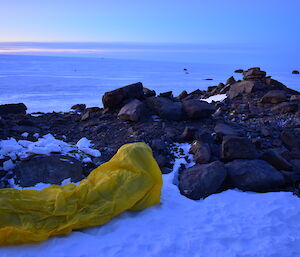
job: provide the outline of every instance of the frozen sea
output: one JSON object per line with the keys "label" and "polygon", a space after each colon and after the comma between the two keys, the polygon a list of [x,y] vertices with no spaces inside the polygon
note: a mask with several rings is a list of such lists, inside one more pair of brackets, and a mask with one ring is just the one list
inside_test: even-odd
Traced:
{"label": "frozen sea", "polygon": [[[84,103],[88,106],[101,106],[101,98],[104,92],[139,81],[143,83],[145,87],[161,92],[172,90],[176,96],[183,90],[192,91],[198,89],[205,89],[209,86],[216,85],[220,82],[225,82],[227,78],[233,75],[236,79],[240,79],[241,75],[232,73],[236,69],[245,69],[255,66],[260,66],[274,78],[295,89],[300,90],[300,76],[292,75],[291,70],[300,69],[300,53],[290,50],[282,50],[258,47],[226,45],[192,45],[158,44],[92,43],[0,43],[0,104],[24,102],[28,107],[28,112],[43,111],[41,112],[68,111],[73,104]],[[183,70],[184,68],[188,69],[188,75]],[[212,81],[203,80],[211,77]]]}

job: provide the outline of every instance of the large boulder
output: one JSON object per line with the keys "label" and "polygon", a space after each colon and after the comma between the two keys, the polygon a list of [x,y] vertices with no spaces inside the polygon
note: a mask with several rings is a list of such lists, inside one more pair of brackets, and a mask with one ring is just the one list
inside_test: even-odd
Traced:
{"label": "large boulder", "polygon": [[193,120],[200,119],[209,117],[215,112],[215,108],[214,105],[207,103],[207,102],[195,99],[193,99],[189,100],[183,101],[182,106],[184,111],[190,119],[195,119]]}
{"label": "large boulder", "polygon": [[83,177],[83,170],[81,164],[81,162],[74,158],[69,156],[65,156],[56,154],[53,154],[49,156],[36,156],[31,159],[27,161],[23,161],[18,163],[14,170],[16,177],[17,183],[22,187],[26,187],[33,186],[38,183],[57,184],[59,185],[64,179],[71,178],[71,181],[76,182],[80,181]]}
{"label": "large boulder", "polygon": [[131,99],[143,99],[144,95],[143,86],[141,82],[140,82],[133,84],[108,92],[105,93],[102,98],[103,105],[105,108],[112,109],[116,109],[120,108]]}
{"label": "large boulder", "polygon": [[261,100],[262,103],[266,103],[277,104],[282,102],[287,101],[287,95],[285,91],[281,90],[271,90],[264,95]]}
{"label": "large boulder", "polygon": [[241,94],[249,94],[259,90],[263,90],[267,85],[261,81],[257,80],[245,80],[238,82],[231,85],[229,91],[227,92],[227,96],[231,99],[232,99],[240,95]]}
{"label": "large boulder", "polygon": [[150,97],[146,99],[146,103],[150,109],[160,116],[162,118],[167,120],[171,120],[178,121],[183,119],[184,115],[182,110],[182,106],[181,102],[176,102],[169,98],[163,97]]}
{"label": "large boulder", "polygon": [[241,137],[231,136],[227,136],[223,138],[221,154],[221,158],[225,161],[229,161],[237,159],[255,159],[257,156],[255,145],[247,138]]}
{"label": "large boulder", "polygon": [[141,120],[146,114],[146,105],[142,102],[139,100],[135,99],[130,102],[122,107],[118,114],[118,117],[122,120],[127,121],[131,121],[136,122]]}
{"label": "large boulder", "polygon": [[228,175],[228,183],[232,186],[241,190],[246,191],[263,192],[276,191],[280,189],[285,183],[285,179],[283,175],[277,170],[272,166],[266,162],[262,160],[236,160],[224,165],[227,169]]}
{"label": "large boulder", "polygon": [[26,113],[27,108],[24,103],[19,103],[17,104],[8,104],[0,105],[0,116],[5,116],[13,114],[18,114],[25,115]]}
{"label": "large boulder", "polygon": [[223,163],[219,161],[216,161],[209,164],[196,165],[181,172],[179,180],[179,187],[181,194],[191,199],[198,200],[206,197],[219,191],[226,177],[227,173]]}

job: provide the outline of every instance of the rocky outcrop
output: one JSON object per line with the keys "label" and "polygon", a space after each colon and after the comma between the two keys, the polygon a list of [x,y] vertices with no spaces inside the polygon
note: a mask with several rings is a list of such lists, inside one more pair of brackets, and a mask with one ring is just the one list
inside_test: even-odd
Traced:
{"label": "rocky outcrop", "polygon": [[268,163],[262,160],[235,160],[225,165],[227,169],[228,175],[228,182],[232,187],[237,188],[244,191],[265,192],[274,191],[278,191],[285,183],[285,179],[283,175]]}
{"label": "rocky outcrop", "polygon": [[216,192],[220,189],[222,184],[226,178],[227,172],[222,162],[217,161],[209,164],[197,165],[191,168],[184,170],[181,174],[179,180],[179,185],[180,193],[192,199],[197,200],[204,198]]}
{"label": "rocky outcrop", "polygon": [[122,107],[118,114],[118,116],[121,120],[128,121],[138,122],[139,121],[146,116],[146,105],[142,102],[139,100],[135,99],[130,102]]}
{"label": "rocky outcrop", "polygon": [[143,84],[140,82],[133,84],[108,92],[107,92],[103,95],[102,100],[104,108],[107,108],[112,110],[120,108],[130,100],[134,99],[138,99],[140,100],[144,98]]}
{"label": "rocky outcrop", "polygon": [[232,99],[240,95],[241,94],[250,94],[256,91],[265,89],[266,88],[266,84],[258,80],[245,80],[232,84],[227,94],[230,99]]}
{"label": "rocky outcrop", "polygon": [[258,80],[256,79],[260,80],[266,77],[266,72],[264,71],[260,71],[262,70],[258,67],[253,67],[255,68],[251,68],[243,72],[243,79],[246,80]]}

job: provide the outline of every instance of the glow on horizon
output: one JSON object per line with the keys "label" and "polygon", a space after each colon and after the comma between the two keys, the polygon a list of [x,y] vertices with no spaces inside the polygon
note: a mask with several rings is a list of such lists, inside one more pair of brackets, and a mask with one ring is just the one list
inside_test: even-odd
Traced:
{"label": "glow on horizon", "polygon": [[109,1],[99,0],[25,0],[2,0],[0,6],[0,41],[5,42],[118,42],[136,42],[197,43],[247,43],[267,46],[276,44],[288,47],[300,45],[300,36],[297,32],[300,25],[298,10],[300,9],[300,0],[270,0],[266,1],[256,0],[249,1],[233,0],[191,0],[187,1],[177,0],[153,0],[149,1],[131,0],[113,0]]}

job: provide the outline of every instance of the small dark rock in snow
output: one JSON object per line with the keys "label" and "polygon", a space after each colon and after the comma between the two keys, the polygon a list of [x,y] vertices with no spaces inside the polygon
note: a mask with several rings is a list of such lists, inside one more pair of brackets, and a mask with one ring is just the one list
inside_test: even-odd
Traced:
{"label": "small dark rock in snow", "polygon": [[219,161],[216,161],[209,164],[196,165],[192,167],[185,170],[181,171],[179,181],[179,185],[180,193],[191,199],[198,200],[206,197],[212,194],[217,192],[220,188],[226,177],[227,173],[223,163]]}
{"label": "small dark rock in snow", "polygon": [[295,74],[300,74],[300,72],[298,70],[294,70],[293,69],[292,74],[297,75]]}

